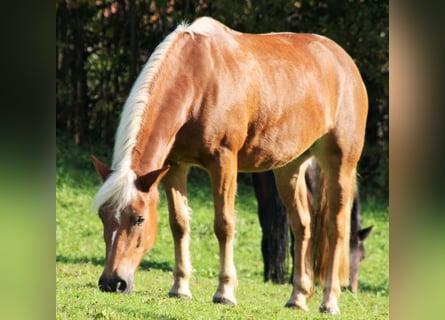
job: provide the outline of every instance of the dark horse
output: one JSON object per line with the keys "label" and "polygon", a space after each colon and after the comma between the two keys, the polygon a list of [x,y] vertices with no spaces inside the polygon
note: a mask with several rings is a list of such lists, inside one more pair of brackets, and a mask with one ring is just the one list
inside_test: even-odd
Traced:
{"label": "dark horse", "polygon": [[[289,226],[286,209],[279,197],[275,182],[274,176],[272,171],[252,173],[252,181],[258,205],[258,212],[262,233],[261,247],[264,266],[264,281],[271,281],[275,283],[285,283],[287,280],[287,264],[289,241]],[[360,202],[358,190],[356,188],[351,213],[350,248],[350,268],[349,277],[350,281],[349,288],[352,292],[358,292],[358,279],[360,263],[365,256],[364,240],[368,237],[374,226],[361,229],[360,206]],[[308,191],[308,195],[312,210],[314,209],[314,194],[319,186],[319,167],[314,160],[305,172],[306,184]],[[291,233],[291,256],[294,257],[293,248],[293,238]]]}
{"label": "dark horse", "polygon": [[[351,57],[333,41],[319,35],[286,33],[250,34],[237,32],[208,17],[201,17],[189,26],[182,24],[159,45],[139,75],[125,104],[117,132],[111,168],[94,158],[95,166],[104,183],[96,196],[95,203],[104,227],[106,254],[104,270],[98,282],[102,291],[130,292],[134,281],[134,274],[144,254],[154,244],[157,228],[158,185],[162,181],[168,202],[170,227],[172,232],[175,252],[174,279],[170,292],[171,297],[191,298],[190,284],[192,269],[189,249],[190,231],[190,212],[187,199],[187,179],[190,166],[198,166],[207,171],[211,179],[214,207],[214,231],[219,244],[220,265],[217,288],[213,298],[214,303],[236,305],[235,289],[238,283],[234,259],[235,215],[234,211],[237,173],[273,170],[279,194],[287,209],[290,225],[295,238],[295,256],[293,288],[286,307],[307,310],[307,299],[312,295],[315,279],[325,284],[320,311],[335,314],[339,313],[338,302],[341,286],[349,283],[349,222],[356,176],[356,167],[363,148],[368,107],[367,93],[359,71]],[[315,156],[323,171],[327,186],[320,202],[323,208],[316,225],[322,235],[311,245],[311,216],[300,166],[311,156]]]}

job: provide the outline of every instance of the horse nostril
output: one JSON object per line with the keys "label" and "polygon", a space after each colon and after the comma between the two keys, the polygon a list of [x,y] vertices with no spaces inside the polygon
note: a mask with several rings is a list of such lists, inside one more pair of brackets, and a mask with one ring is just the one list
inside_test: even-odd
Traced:
{"label": "horse nostril", "polygon": [[108,292],[112,291],[112,289],[109,284],[105,279],[101,277],[99,280],[99,289],[103,292]]}
{"label": "horse nostril", "polygon": [[125,292],[125,291],[127,287],[127,282],[125,280],[119,279],[116,284],[116,292],[120,292],[121,293]]}

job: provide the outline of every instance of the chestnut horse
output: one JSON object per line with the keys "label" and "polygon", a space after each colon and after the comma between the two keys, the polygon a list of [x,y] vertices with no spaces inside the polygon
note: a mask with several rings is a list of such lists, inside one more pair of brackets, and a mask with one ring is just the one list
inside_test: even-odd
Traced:
{"label": "chestnut horse", "polygon": [[[252,182],[258,204],[258,212],[262,233],[261,248],[264,266],[264,281],[266,282],[270,280],[275,283],[286,283],[287,263],[289,242],[291,243],[291,255],[293,259],[294,238],[289,241],[288,233],[289,224],[285,207],[279,197],[275,182],[274,176],[272,171],[252,173]],[[349,282],[349,289],[354,293],[358,291],[359,270],[361,262],[365,256],[364,240],[368,237],[372,230],[373,226],[365,228],[361,228],[360,205],[360,200],[357,187],[354,194],[353,204],[351,209],[350,236],[350,259]],[[314,159],[310,158],[311,162],[305,172],[305,178],[312,216],[318,213],[313,210],[318,207],[314,202],[318,197],[317,193],[321,191],[320,188],[321,179],[320,174],[320,168]],[[320,232],[312,230],[313,236],[321,236]]]}
{"label": "chestnut horse", "polygon": [[94,199],[104,226],[106,257],[104,270],[99,280],[99,287],[104,291],[130,292],[133,284],[134,273],[144,254],[153,245],[157,227],[158,184],[162,181],[168,201],[170,226],[173,235],[175,256],[174,281],[169,296],[184,298],[191,297],[189,282],[192,270],[189,251],[190,215],[186,194],[187,177],[190,166],[199,166],[208,172],[212,185],[214,205],[214,231],[219,242],[220,260],[219,283],[213,298],[214,303],[236,305],[235,290],[237,279],[233,256],[235,222],[234,211],[237,172],[274,170],[279,195],[286,206],[296,243],[293,289],[286,306],[307,310],[306,300],[313,293],[313,275],[309,253],[310,225],[311,221],[305,191],[297,187],[305,181],[299,167],[309,156],[315,156],[323,169],[326,179],[325,241],[317,245],[324,253],[316,260],[314,276],[324,282],[323,300],[319,310],[335,314],[339,312],[338,301],[341,285],[348,282],[349,254],[349,217],[357,164],[363,147],[367,110],[367,93],[357,67],[344,50],[326,37],[310,34],[276,33],[257,35],[237,32],[208,17],[201,17],[189,26],[181,25],[158,46],[139,75],[125,104],[117,132],[111,168],[94,158],[96,169],[105,182]]}

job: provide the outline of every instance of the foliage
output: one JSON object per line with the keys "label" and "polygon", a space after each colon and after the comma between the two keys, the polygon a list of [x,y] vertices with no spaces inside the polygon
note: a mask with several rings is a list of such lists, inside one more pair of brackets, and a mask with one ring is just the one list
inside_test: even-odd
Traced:
{"label": "foliage", "polygon": [[255,33],[277,31],[309,32],[327,35],[345,48],[356,61],[368,90],[370,105],[365,149],[360,165],[362,192],[386,200],[388,192],[388,24],[388,1],[362,0],[335,1],[331,0],[304,0],[298,1],[280,0],[246,1],[232,0],[94,0],[56,0],[57,35],[56,50],[56,80],[57,126],[58,132],[68,133],[77,144],[102,145],[112,146],[114,134],[122,107],[134,80],[156,45],[183,20],[191,22],[198,16],[209,15],[240,31]]}
{"label": "foliage", "polygon": [[[56,214],[56,319],[293,319],[298,316],[304,319],[323,319],[332,317],[318,314],[318,305],[321,300],[322,290],[317,286],[315,294],[309,302],[310,311],[306,313],[282,307],[291,293],[291,286],[263,283],[263,268],[260,245],[261,233],[252,185],[240,181],[236,203],[237,229],[235,247],[235,262],[239,279],[237,291],[238,306],[234,308],[212,304],[211,297],[216,289],[219,264],[217,240],[213,233],[213,205],[208,177],[200,171],[193,172],[189,184],[189,202],[193,211],[191,223],[191,251],[193,267],[193,275],[191,280],[192,300],[181,300],[168,298],[168,291],[172,283],[173,247],[168,221],[166,200],[163,191],[159,208],[159,230],[154,247],[144,258],[135,276],[135,290],[129,295],[103,293],[98,289],[97,282],[103,268],[105,252],[100,219],[91,209],[91,201],[100,184],[100,180],[94,171],[85,146],[76,146],[68,139],[58,140]],[[388,319],[389,304],[388,263],[388,209],[377,202],[363,205],[363,226],[374,225],[374,230],[366,241],[367,254],[361,268],[359,288],[360,292],[356,295],[343,291],[340,299],[341,319]]]}

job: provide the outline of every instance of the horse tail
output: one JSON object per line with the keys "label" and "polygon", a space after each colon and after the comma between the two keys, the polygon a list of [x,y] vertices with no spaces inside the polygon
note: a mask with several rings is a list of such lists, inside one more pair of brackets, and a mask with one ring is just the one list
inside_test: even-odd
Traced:
{"label": "horse tail", "polygon": [[[328,216],[327,183],[325,177],[321,169],[318,167],[318,175],[316,181],[317,185],[314,189],[312,211],[311,228],[312,232],[310,253],[312,257],[314,281],[318,281],[321,285],[325,282],[328,269],[329,250],[328,231]],[[339,271],[339,280],[341,286],[348,286],[349,284],[350,231],[351,223],[351,214],[350,214],[356,186],[356,176],[354,172],[351,190],[351,194],[348,200],[345,217],[344,232],[345,237],[341,253]]]}

